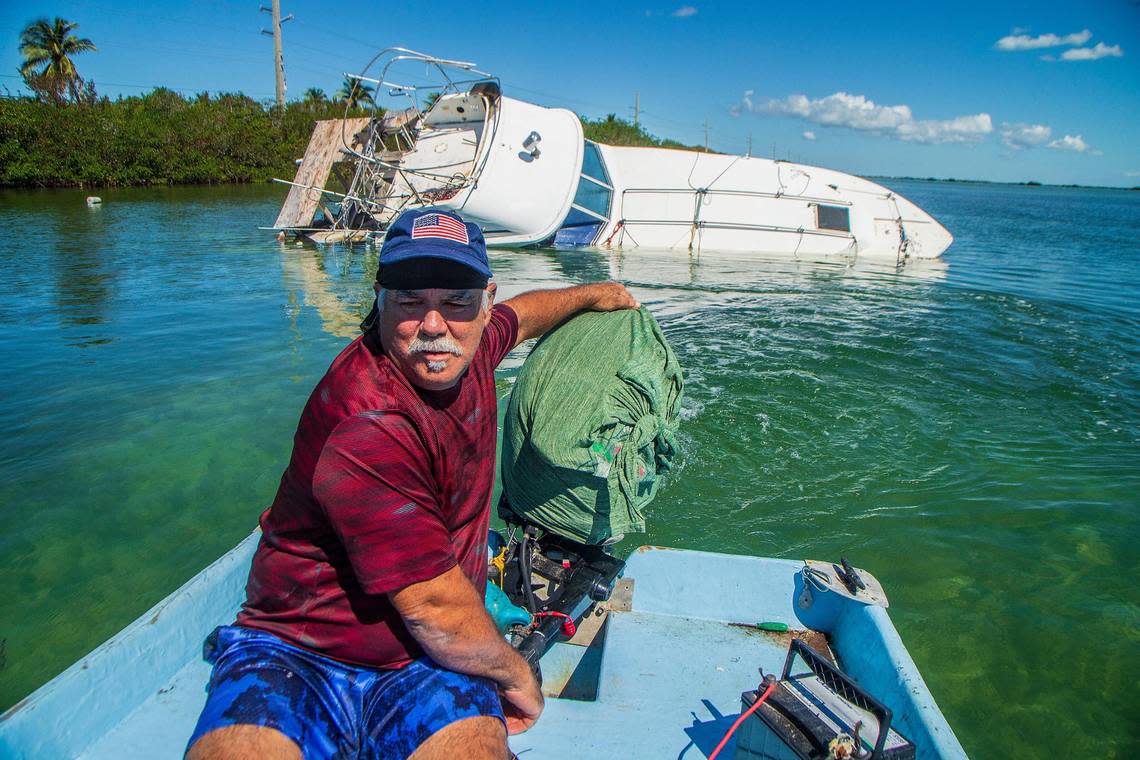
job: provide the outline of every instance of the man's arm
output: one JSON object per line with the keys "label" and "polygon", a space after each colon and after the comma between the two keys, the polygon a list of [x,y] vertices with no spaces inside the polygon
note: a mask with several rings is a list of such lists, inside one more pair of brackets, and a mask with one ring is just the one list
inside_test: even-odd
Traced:
{"label": "man's arm", "polygon": [[410,585],[388,595],[410,632],[428,656],[447,669],[462,673],[489,678],[498,684],[507,721],[508,732],[512,734],[526,730],[536,721],[543,708],[544,702],[540,689],[528,664],[499,633],[484,606],[483,600],[459,568],[455,567],[434,578]]}
{"label": "man's arm", "polygon": [[570,317],[582,311],[612,311],[624,309],[638,308],[639,304],[622,284],[614,282],[603,282],[553,290],[542,290],[526,292],[506,301],[518,317],[519,328],[516,345],[528,339],[539,337]]}

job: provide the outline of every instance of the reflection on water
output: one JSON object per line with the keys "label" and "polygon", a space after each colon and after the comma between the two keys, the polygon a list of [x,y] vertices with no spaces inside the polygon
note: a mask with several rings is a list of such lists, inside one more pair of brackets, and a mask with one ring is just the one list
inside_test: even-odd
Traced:
{"label": "reflection on water", "polygon": [[[1136,743],[1140,605],[1131,580],[1140,569],[1140,514],[1140,254],[1132,241],[1140,210],[1136,193],[896,182],[898,190],[945,222],[958,239],[943,261],[914,261],[901,268],[853,259],[814,261],[671,251],[491,251],[501,300],[528,289],[616,278],[655,313],[687,372],[682,460],[648,513],[649,532],[620,544],[624,552],[641,542],[790,558],[847,556],[876,573],[892,598],[891,614],[940,705],[973,757],[1036,757],[1042,744],[1061,756],[1120,757]],[[106,190],[103,209],[87,209],[82,192],[0,193],[0,224],[25,234],[0,267],[0,347],[9,371],[0,380],[0,508],[0,639],[7,641],[0,700],[9,705],[127,623],[246,534],[274,493],[303,401],[370,306],[377,251],[367,247],[282,247],[256,227],[272,219],[281,195],[275,187]],[[523,346],[503,366],[503,394],[527,351]]]}
{"label": "reflection on water", "polygon": [[[916,260],[903,266],[882,262],[835,258],[812,260],[742,254],[705,252],[699,256],[670,249],[638,248],[624,251],[547,249],[539,251],[492,250],[490,255],[501,302],[526,289],[563,286],[611,279],[623,282],[640,298],[659,307],[655,312],[660,319],[682,314],[703,306],[730,302],[734,296],[753,294],[769,296],[794,295],[814,287],[852,287],[870,291],[945,280],[948,264],[941,260]],[[306,305],[316,310],[325,333],[350,339],[359,333],[358,325],[371,303],[371,284],[378,252],[370,246],[316,246],[298,243],[281,246],[281,263],[288,287],[297,289]]]}
{"label": "reflection on water", "polygon": [[55,294],[59,318],[70,343],[79,347],[109,343],[113,338],[101,333],[99,327],[107,321],[107,314],[117,282],[119,262],[107,259],[108,252],[114,258],[114,237],[98,207],[89,207],[84,204],[54,219],[57,244],[45,253],[54,258],[51,270],[55,280]]}
{"label": "reflection on water", "polygon": [[[376,255],[369,246],[321,248],[290,244],[281,246],[281,264],[288,287],[295,287],[302,294],[305,305],[315,309],[321,321],[322,329],[328,334],[343,338],[354,338],[360,333],[359,324],[372,302],[372,292],[370,284],[376,269]],[[372,276],[354,277],[357,267],[366,275]],[[294,318],[300,311],[293,310]]]}

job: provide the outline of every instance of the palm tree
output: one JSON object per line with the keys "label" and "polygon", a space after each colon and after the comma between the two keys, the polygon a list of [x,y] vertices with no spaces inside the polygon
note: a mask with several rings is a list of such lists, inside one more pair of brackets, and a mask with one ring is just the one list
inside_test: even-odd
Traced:
{"label": "palm tree", "polygon": [[326,93],[320,88],[314,87],[306,90],[303,94],[302,99],[304,103],[311,104],[320,104],[327,101]]}
{"label": "palm tree", "polygon": [[346,77],[342,86],[335,96],[338,101],[345,102],[349,109],[374,104],[373,91],[372,87],[357,79]]}
{"label": "palm tree", "polygon": [[53,102],[62,103],[66,89],[72,100],[78,102],[83,88],[83,81],[79,76],[71,56],[84,52],[98,50],[90,39],[77,37],[71,34],[79,25],[56,16],[52,23],[45,18],[33,22],[22,31],[20,38],[20,52],[24,59],[19,70],[25,81],[34,92],[44,95]]}

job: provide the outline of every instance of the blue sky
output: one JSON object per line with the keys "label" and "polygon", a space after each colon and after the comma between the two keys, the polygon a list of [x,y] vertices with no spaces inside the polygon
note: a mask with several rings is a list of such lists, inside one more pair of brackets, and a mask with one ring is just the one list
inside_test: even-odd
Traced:
{"label": "blue sky", "polygon": [[[289,97],[315,86],[335,92],[345,71],[358,71],[379,48],[396,45],[475,62],[500,77],[506,94],[596,117],[611,113],[630,118],[635,92],[640,94],[642,124],[655,134],[701,145],[706,118],[713,150],[744,153],[751,138],[754,154],[786,158],[862,174],[1140,186],[1140,0],[1076,3],[849,3],[652,3],[422,2],[340,4],[310,0],[282,0],[283,11],[296,17],[283,28]],[[258,98],[273,98],[272,39],[258,33],[269,24],[257,1],[152,2],[5,0],[0,7],[0,86],[20,93],[18,31],[36,17],[58,15],[74,21],[101,49],[75,58],[80,71],[108,96],[135,94],[160,84],[187,92],[239,90]]]}

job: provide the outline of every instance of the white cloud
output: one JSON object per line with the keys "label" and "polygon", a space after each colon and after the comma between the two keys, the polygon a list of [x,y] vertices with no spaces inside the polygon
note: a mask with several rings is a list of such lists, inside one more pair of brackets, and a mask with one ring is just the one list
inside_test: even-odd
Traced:
{"label": "white cloud", "polygon": [[739,117],[744,111],[753,112],[754,108],[751,98],[754,92],[753,90],[746,90],[742,96],[741,102],[733,105],[729,107],[729,112],[732,117]]}
{"label": "white cloud", "polygon": [[1140,171],[1126,171],[1124,176],[1131,177],[1140,177]]}
{"label": "white cloud", "polygon": [[1109,46],[1099,41],[1093,48],[1074,48],[1064,51],[1061,55],[1061,60],[1066,61],[1075,61],[1094,60],[1106,57],[1123,57],[1123,49],[1118,45]]}
{"label": "white cloud", "polygon": [[1024,30],[1015,29],[1014,33],[998,40],[994,45],[995,49],[1003,51],[1015,51],[1064,46],[1073,46],[1082,45],[1091,39],[1092,33],[1087,28],[1079,32],[1060,36],[1052,33],[1031,37],[1023,33]]}
{"label": "white cloud", "polygon": [[1047,142],[1051,136],[1051,129],[1048,125],[1017,123],[1003,123],[1000,128],[1001,141],[1007,146],[1015,150],[1027,147],[1039,146]]}
{"label": "white cloud", "polygon": [[817,137],[815,132],[809,130],[802,133],[803,138],[810,141],[816,141]]}
{"label": "white cloud", "polygon": [[696,15],[699,10],[695,7],[687,5],[678,8],[671,13],[672,17],[683,18],[690,17]]}
{"label": "white cloud", "polygon": [[899,126],[898,131],[901,139],[921,143],[976,142],[993,131],[992,120],[988,113],[962,116],[947,120],[922,120],[906,123]]}
{"label": "white cloud", "polygon": [[1047,147],[1054,149],[1082,153],[1090,151],[1090,147],[1083,139],[1081,135],[1074,136],[1066,135],[1062,138],[1048,143]]}
{"label": "white cloud", "polygon": [[985,112],[946,120],[916,120],[908,105],[881,106],[862,95],[856,95],[840,92],[815,100],[801,94],[790,95],[780,100],[773,100],[757,105],[751,99],[752,91],[747,91],[735,110],[794,116],[822,125],[843,127],[886,135],[900,140],[923,143],[976,142],[994,130],[991,119]]}

